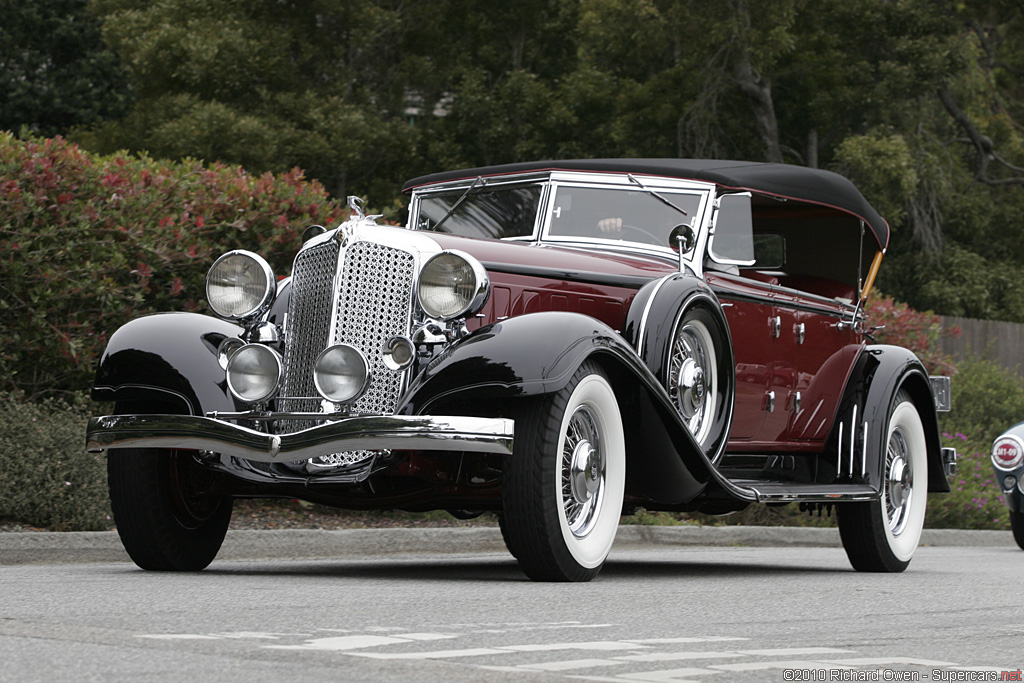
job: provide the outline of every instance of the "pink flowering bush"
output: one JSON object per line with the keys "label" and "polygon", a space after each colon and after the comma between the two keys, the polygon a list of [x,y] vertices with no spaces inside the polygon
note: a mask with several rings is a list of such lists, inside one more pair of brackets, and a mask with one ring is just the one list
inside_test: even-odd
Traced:
{"label": "pink flowering bush", "polygon": [[933,528],[1009,529],[1008,510],[1002,500],[1002,494],[995,480],[987,446],[970,442],[965,434],[942,432],[944,445],[956,448],[958,452],[958,473],[950,478],[951,492],[947,494],[930,494],[925,526]]}
{"label": "pink flowering bush", "polygon": [[941,317],[930,312],[920,312],[877,292],[865,306],[868,328],[878,328],[871,334],[878,343],[902,346],[915,352],[931,374],[944,375],[954,374],[956,370],[950,357],[942,353],[939,342],[942,338],[961,335],[960,328],[942,328]]}
{"label": "pink flowering bush", "polygon": [[301,171],[253,176],[238,167],[192,161],[168,162],[120,154],[107,157],[92,156],[61,138],[22,140],[0,131],[0,325],[6,342],[0,352],[0,389],[25,391],[29,396],[80,391],[90,386],[94,364],[110,333],[129,320],[154,311],[199,310],[203,305],[205,273],[215,256],[231,248],[247,248],[265,255],[279,273],[287,273],[304,229],[311,224],[336,225],[344,208],[329,198],[321,184],[305,180]]}

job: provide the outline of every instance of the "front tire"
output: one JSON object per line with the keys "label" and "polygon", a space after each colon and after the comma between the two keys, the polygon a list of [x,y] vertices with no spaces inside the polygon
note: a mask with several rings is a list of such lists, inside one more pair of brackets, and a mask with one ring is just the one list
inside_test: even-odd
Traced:
{"label": "front tire", "polygon": [[124,449],[109,451],[108,456],[108,483],[114,520],[123,545],[133,561],[142,569],[162,571],[199,571],[210,564],[218,552],[226,534],[232,511],[232,499],[209,492],[209,474],[193,463],[191,452],[159,449]]}
{"label": "front tire", "polygon": [[1014,539],[1018,546],[1024,551],[1024,512],[1018,511],[1009,511],[1010,517],[1011,527]]}
{"label": "front tire", "polygon": [[621,514],[625,483],[625,437],[618,404],[609,381],[597,363],[585,362],[563,390],[529,400],[517,416],[513,456],[505,462],[503,480],[503,534],[508,548],[528,577],[540,581],[589,581],[599,573],[611,549]]}
{"label": "front tire", "polygon": [[837,510],[840,535],[848,557],[855,570],[865,572],[903,572],[908,565],[919,542],[923,528],[927,498],[927,447],[923,425],[916,406],[905,392],[900,392],[891,410],[888,423],[885,459],[881,496],[875,501],[839,505]]}

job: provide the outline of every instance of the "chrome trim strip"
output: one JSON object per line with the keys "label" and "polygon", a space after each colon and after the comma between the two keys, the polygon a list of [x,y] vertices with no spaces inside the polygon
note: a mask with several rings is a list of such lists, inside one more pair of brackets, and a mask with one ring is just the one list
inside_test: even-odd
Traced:
{"label": "chrome trim strip", "polygon": [[642,353],[644,338],[646,333],[647,321],[654,301],[658,293],[668,280],[675,278],[679,273],[671,273],[658,280],[646,303],[641,319],[637,337],[636,349],[638,353]]}
{"label": "chrome trim strip", "polygon": [[863,424],[862,451],[862,456],[861,477],[866,476],[866,463],[868,444],[869,423],[866,420]]}
{"label": "chrome trim strip", "polygon": [[170,415],[124,415],[90,418],[87,430],[87,451],[100,452],[112,448],[168,448],[208,451],[259,462],[295,462],[340,451],[359,450],[433,450],[478,452],[508,455],[512,451],[514,424],[512,419],[453,416],[388,416],[354,417],[327,423],[289,434],[275,435],[205,417]]}
{"label": "chrome trim strip", "polygon": [[842,460],[843,440],[844,422],[840,420],[839,427],[837,453],[837,470],[836,475],[837,479],[841,475],[842,469]]}
{"label": "chrome trim strip", "polygon": [[853,409],[853,415],[851,420],[850,439],[850,450],[849,471],[849,475],[852,479],[854,472],[855,444],[855,436],[857,416],[857,404],[854,404]]}

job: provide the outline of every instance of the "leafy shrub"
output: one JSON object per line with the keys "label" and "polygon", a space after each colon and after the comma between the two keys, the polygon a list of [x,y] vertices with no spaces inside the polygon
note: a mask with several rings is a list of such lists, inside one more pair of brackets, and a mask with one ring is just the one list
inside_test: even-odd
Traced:
{"label": "leafy shrub", "polygon": [[952,388],[953,398],[952,411],[940,414],[940,425],[943,431],[952,434],[962,434],[968,444],[986,451],[997,436],[1011,426],[1024,420],[1024,381],[1013,372],[1003,368],[993,361],[981,359],[970,359],[959,363]]}
{"label": "leafy shrub", "polygon": [[953,407],[949,413],[939,414],[945,443],[958,449],[958,473],[950,478],[952,492],[930,497],[927,524],[934,527],[1008,529],[1007,509],[1002,501],[1002,495],[996,483],[989,455],[992,442],[1002,432],[1024,419],[1024,381],[1014,373],[989,360],[971,359],[958,364],[958,372],[953,383]]}
{"label": "leafy shrub", "polygon": [[952,359],[941,352],[940,339],[961,334],[959,328],[942,328],[941,317],[930,312],[920,312],[887,296],[876,294],[865,307],[868,327],[878,328],[872,334],[878,343],[905,347],[915,352],[930,373],[948,375],[956,372]]}
{"label": "leafy shrub", "polygon": [[86,414],[86,402],[80,398],[72,404],[54,398],[29,403],[10,393],[4,391],[0,396],[4,409],[0,414],[0,518],[55,530],[100,530],[110,528],[111,521],[106,481],[106,462],[103,456],[84,453]]}
{"label": "leafy shrub", "polygon": [[958,473],[949,478],[951,493],[929,495],[926,526],[933,528],[1009,529],[1008,510],[1002,499],[1002,494],[995,479],[987,445],[983,446],[968,439],[965,434],[943,432],[944,444],[958,449]]}
{"label": "leafy shrub", "polygon": [[61,138],[21,140],[0,131],[0,292],[0,330],[7,341],[0,353],[0,390],[24,390],[30,397],[57,392],[77,392],[89,386],[94,364],[110,333],[129,320],[157,310],[199,310],[204,294],[204,275],[215,256],[231,248],[247,248],[265,255],[278,273],[286,273],[308,224],[335,224],[344,211],[317,182],[307,182],[298,168],[286,174],[253,176],[238,167],[192,161],[168,162],[122,154],[94,158]]}

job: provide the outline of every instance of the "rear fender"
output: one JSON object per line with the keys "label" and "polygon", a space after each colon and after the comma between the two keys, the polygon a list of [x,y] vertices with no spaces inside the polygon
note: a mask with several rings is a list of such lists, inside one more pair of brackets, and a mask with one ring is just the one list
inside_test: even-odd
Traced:
{"label": "rear fender", "polygon": [[[950,488],[943,467],[940,438],[934,398],[927,372],[920,360],[910,351],[901,347],[885,345],[868,345],[854,367],[840,403],[839,416],[827,441],[826,450],[822,457],[823,471],[819,473],[819,481],[827,480],[865,484],[880,492],[884,473],[888,419],[899,392],[904,391],[909,395],[919,413],[924,429],[928,454],[928,491],[933,492],[949,492]],[[851,425],[854,432],[852,448],[850,438]],[[867,424],[867,442],[865,447],[865,426]],[[840,441],[840,424],[843,434]],[[858,418],[853,419],[855,409]]]}

